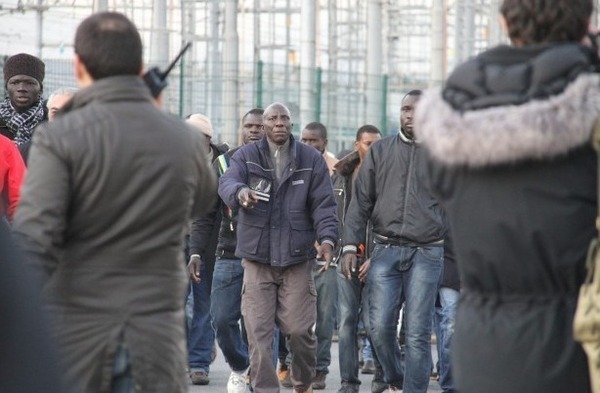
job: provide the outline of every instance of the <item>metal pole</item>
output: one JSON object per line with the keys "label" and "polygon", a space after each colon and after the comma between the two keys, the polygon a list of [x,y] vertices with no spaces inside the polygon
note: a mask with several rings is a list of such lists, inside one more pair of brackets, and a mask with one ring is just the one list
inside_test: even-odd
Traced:
{"label": "metal pole", "polygon": [[224,71],[223,76],[224,82],[223,86],[224,104],[224,126],[222,130],[222,141],[237,141],[237,131],[239,120],[239,114],[238,61],[238,51],[237,12],[238,0],[226,0],[225,4],[224,65]]}
{"label": "metal pole", "polygon": [[381,0],[370,0],[367,4],[367,71],[366,106],[366,119],[367,123],[381,127],[381,94],[380,90],[381,86],[382,70],[382,31],[381,27],[382,15],[382,4]]}
{"label": "metal pole", "polygon": [[465,12],[464,7],[464,0],[456,0],[455,7],[455,41],[454,39],[455,47],[455,65],[463,62],[465,57],[464,52],[464,16]]}
{"label": "metal pole", "polygon": [[[328,1],[328,38],[329,42],[328,49],[329,66],[327,71],[328,75],[327,81],[329,94],[327,94],[328,99],[327,108],[327,126],[329,130],[338,130],[337,107],[337,85],[338,45],[337,22],[337,2],[333,1]],[[337,134],[336,137],[341,135]]]}
{"label": "metal pole", "polygon": [[382,78],[382,84],[381,97],[382,101],[381,116],[381,126],[380,131],[381,129],[382,134],[387,136],[387,114],[388,92],[388,82],[389,78],[386,73]]}
{"label": "metal pole", "polygon": [[219,0],[212,0],[211,5],[210,17],[211,35],[211,48],[210,52],[211,62],[211,71],[210,73],[212,80],[211,88],[209,93],[210,116],[214,126],[221,118],[221,114],[222,82],[222,72],[221,55],[219,49],[219,10]]}
{"label": "metal pole", "polygon": [[301,10],[301,36],[300,65],[301,69],[300,74],[300,118],[298,123],[302,127],[309,122],[314,121],[316,113],[315,106],[315,96],[314,92],[315,84],[315,75],[316,59],[315,55],[316,49],[316,0],[303,0]]}
{"label": "metal pole", "polygon": [[257,98],[256,99],[256,107],[259,108],[263,108],[263,68],[264,64],[262,60],[259,60],[257,66],[256,64],[257,70],[257,75],[256,80],[257,84],[256,91]]}
{"label": "metal pole", "polygon": [[433,0],[432,11],[432,19],[431,42],[432,40],[431,52],[432,60],[431,65],[429,87],[440,86],[443,82],[445,74],[444,64],[445,60],[445,47],[444,43],[446,38],[445,31],[444,8],[444,0]]}
{"label": "metal pole", "polygon": [[466,0],[466,22],[465,27],[466,29],[464,39],[465,37],[466,49],[466,56],[463,60],[467,59],[474,55],[475,45],[475,7],[475,0]]}
{"label": "metal pole", "polygon": [[[491,4],[489,8],[489,12],[488,16],[489,20],[489,33],[488,44],[490,47],[499,44],[502,40],[503,35],[502,30],[500,23],[500,15],[499,11],[500,7],[500,0],[491,0]],[[593,8],[596,9],[596,7]]]}
{"label": "metal pole", "polygon": [[151,54],[152,61],[155,65],[164,66],[168,64],[169,44],[168,40],[167,19],[167,9],[166,0],[154,0],[153,13],[153,24]]}
{"label": "metal pole", "polygon": [[284,70],[284,88],[285,100],[286,104],[289,100],[290,82],[290,59],[291,37],[290,27],[291,23],[290,0],[286,0],[286,14],[285,12],[286,22],[285,26],[286,34],[286,38]]}
{"label": "metal pole", "polygon": [[94,5],[94,12],[99,12],[108,11],[108,0],[95,0]]}
{"label": "metal pole", "polygon": [[316,103],[315,101],[316,112],[315,121],[321,122],[321,112],[322,90],[322,69],[323,68],[319,67],[316,70]]}
{"label": "metal pole", "polygon": [[[260,0],[254,0],[254,21],[253,26],[254,30],[253,34],[254,44],[254,59],[253,63],[255,68],[254,71],[254,76],[257,81],[257,85],[262,89],[262,63],[260,53],[260,47],[261,43],[260,36],[260,21],[261,17],[260,8]],[[257,89],[256,93],[256,102],[258,107],[262,107],[262,91]],[[258,82],[260,77],[260,84]]]}
{"label": "metal pole", "polygon": [[[192,66],[195,61],[195,44],[189,49],[187,55],[182,58],[180,62],[179,89],[179,116],[183,117],[186,112],[188,113],[192,107],[192,98],[194,94],[194,89],[195,83],[192,83],[192,78],[193,70]],[[180,0],[181,22],[181,38],[182,47],[187,42],[193,42],[195,35],[195,16],[194,18],[195,5],[188,0]]]}
{"label": "metal pole", "polygon": [[37,34],[37,57],[40,58],[42,57],[43,39],[43,13],[45,9],[43,7],[43,0],[38,0],[37,3],[36,12]]}

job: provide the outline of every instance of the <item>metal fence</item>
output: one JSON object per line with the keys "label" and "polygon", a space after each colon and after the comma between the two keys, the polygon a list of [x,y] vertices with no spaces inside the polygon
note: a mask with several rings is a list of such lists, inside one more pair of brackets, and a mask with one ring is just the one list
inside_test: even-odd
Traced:
{"label": "metal fence", "polygon": [[[309,88],[315,93],[316,107],[315,118],[303,122],[319,121],[327,126],[329,135],[329,150],[335,153],[352,147],[357,129],[366,122],[367,77],[364,73],[342,72],[333,72],[319,68],[313,70],[315,84]],[[212,79],[202,64],[182,64],[169,75],[169,85],[165,92],[165,109],[182,117],[192,113],[203,113],[211,117],[216,135],[215,140],[229,143],[232,147],[238,143],[238,130],[225,130],[226,118],[224,85],[222,75]],[[274,102],[282,102],[291,110],[294,123],[294,134],[298,137],[303,125],[298,123],[300,113],[301,69],[297,66],[289,66],[259,62],[258,64],[248,63],[240,63],[238,81],[239,99],[234,112],[238,121],[245,112],[254,107],[264,107]],[[385,135],[395,132],[399,124],[399,107],[402,96],[408,91],[414,88],[424,88],[427,83],[411,78],[396,79],[380,76],[378,84],[383,103],[377,118],[381,119],[378,125]],[[64,59],[43,59],[46,65],[46,72],[43,95],[47,98],[56,88],[76,86],[72,62]],[[7,56],[0,58],[0,68]]]}

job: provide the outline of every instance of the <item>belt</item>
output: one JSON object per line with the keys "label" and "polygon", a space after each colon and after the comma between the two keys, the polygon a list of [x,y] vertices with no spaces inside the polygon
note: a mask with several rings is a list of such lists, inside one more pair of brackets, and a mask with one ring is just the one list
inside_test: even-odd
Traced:
{"label": "belt", "polygon": [[373,239],[375,243],[382,244],[386,244],[405,247],[415,247],[413,248],[422,247],[441,247],[444,245],[444,241],[440,240],[430,243],[425,243],[425,244],[406,241],[398,238],[387,237],[373,232],[374,239]]}

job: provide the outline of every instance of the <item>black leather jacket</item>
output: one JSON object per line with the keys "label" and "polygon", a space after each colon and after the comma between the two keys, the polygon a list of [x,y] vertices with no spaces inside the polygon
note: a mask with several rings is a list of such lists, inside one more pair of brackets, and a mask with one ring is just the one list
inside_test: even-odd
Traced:
{"label": "black leather jacket", "polygon": [[445,234],[444,213],[425,185],[425,176],[426,164],[424,152],[420,145],[397,134],[375,142],[368,151],[355,180],[352,197],[345,219],[343,245],[358,245],[365,242],[365,235],[369,219],[372,223],[374,236],[381,235],[398,244],[415,245],[423,245],[443,241]]}
{"label": "black leather jacket", "polygon": [[[220,198],[208,214],[200,218],[193,220],[191,228],[190,239],[190,255],[196,254],[200,255],[203,261],[210,263],[214,262],[215,257],[234,258],[235,244],[235,232],[227,233],[228,231],[223,232],[223,225],[231,225],[231,217],[227,216],[222,208],[224,205]],[[228,163],[231,156],[236,149],[227,151],[227,147],[222,145],[217,146],[211,144],[214,156],[212,164],[215,169],[218,176],[222,174],[219,164],[227,154],[226,161]],[[222,228],[218,231],[217,232],[217,228]],[[222,239],[223,235],[226,238]]]}

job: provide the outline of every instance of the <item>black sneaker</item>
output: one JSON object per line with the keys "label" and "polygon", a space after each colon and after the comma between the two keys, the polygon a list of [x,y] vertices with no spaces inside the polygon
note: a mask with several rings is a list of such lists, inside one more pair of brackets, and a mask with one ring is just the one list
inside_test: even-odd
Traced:
{"label": "black sneaker", "polygon": [[386,390],[388,389],[389,385],[384,382],[383,379],[383,372],[381,368],[376,368],[375,371],[371,386],[371,392],[374,393],[382,393]]}
{"label": "black sneaker", "polygon": [[359,393],[359,385],[355,384],[350,384],[346,382],[342,382],[342,386],[341,387],[338,391],[337,393]]}

